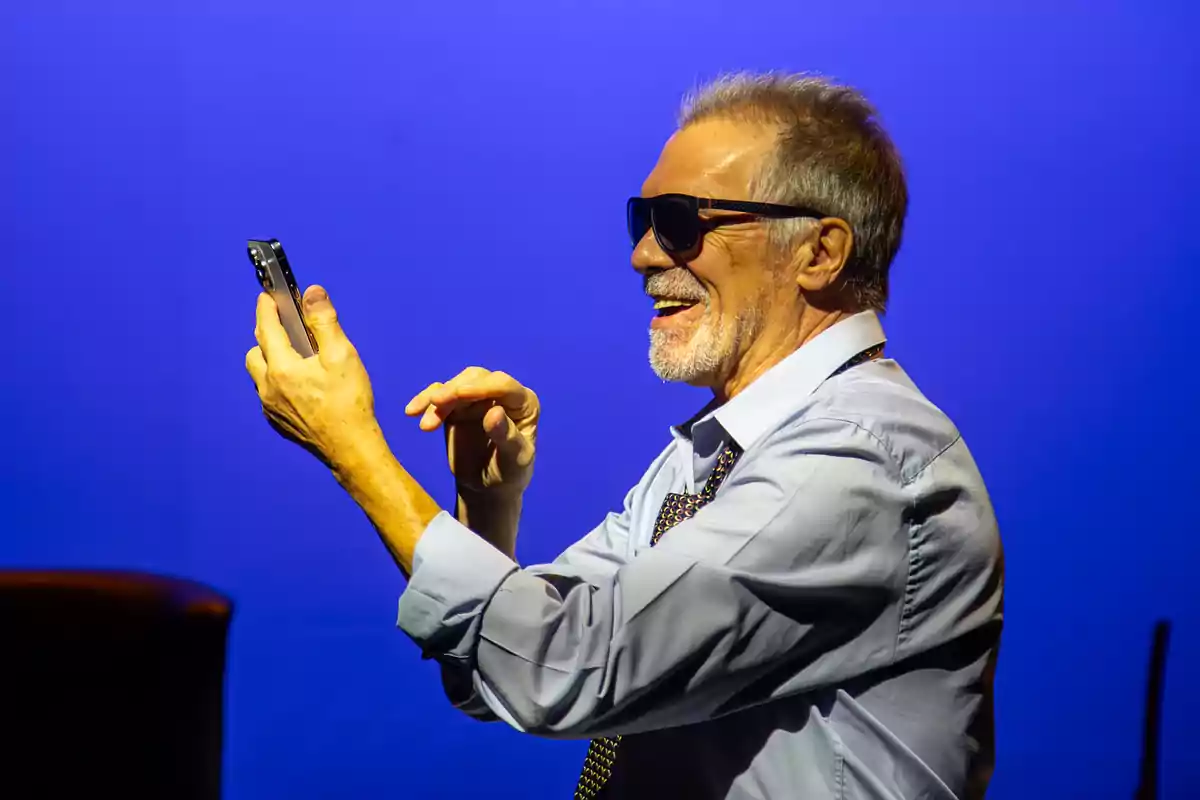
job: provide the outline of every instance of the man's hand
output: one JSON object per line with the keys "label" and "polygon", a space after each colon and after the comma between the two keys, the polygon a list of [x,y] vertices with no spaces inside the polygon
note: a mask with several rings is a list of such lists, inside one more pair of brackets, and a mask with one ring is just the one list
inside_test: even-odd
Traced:
{"label": "man's hand", "polygon": [[246,354],[246,368],[255,382],[265,415],[279,433],[309,450],[337,474],[352,461],[373,448],[386,447],[374,414],[373,395],[368,375],[355,349],[339,325],[336,312],[323,287],[311,286],[304,294],[305,317],[320,350],[317,356],[304,358],[294,350],[279,319],[276,305],[268,294],[260,294],[258,299],[255,334],[258,345]]}
{"label": "man's hand", "polygon": [[532,475],[540,406],[536,395],[504,372],[494,372],[478,367],[468,367],[447,383],[433,383],[413,398],[405,408],[406,415],[421,417],[419,427],[430,432],[444,425],[449,465],[461,492],[499,497],[519,497],[529,485]]}
{"label": "man's hand", "polygon": [[434,383],[414,397],[405,408],[406,414],[421,417],[419,427],[430,432],[444,426],[449,464],[458,486],[458,519],[512,558],[523,495],[532,477],[540,406],[537,396],[506,373],[471,366],[446,383]]}

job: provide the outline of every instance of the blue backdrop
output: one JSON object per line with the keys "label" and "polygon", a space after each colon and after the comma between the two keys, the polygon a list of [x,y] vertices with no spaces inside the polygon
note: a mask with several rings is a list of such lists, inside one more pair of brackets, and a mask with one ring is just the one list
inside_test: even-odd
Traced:
{"label": "blue backdrop", "polygon": [[0,14],[0,282],[4,304],[0,564],[122,566],[189,575],[228,591],[238,602],[228,661],[227,798],[567,797],[585,745],[538,740],[462,718],[444,702],[434,668],[392,624],[403,582],[364,518],[317,463],[266,427],[241,361],[252,340],[255,281],[243,249],[246,237],[280,237],[302,282],[324,282],[374,377],[380,417],[401,460],[444,502],[451,497],[439,435],[420,434],[401,410],[414,391],[471,363],[508,370],[539,391],[546,408],[539,461],[519,548],[523,562],[548,560],[618,503],[680,419],[706,399],[698,390],[661,385],[645,363],[649,309],[629,264],[622,212],[671,131],[679,92],[730,68],[817,70],[857,84],[875,99],[908,161],[913,202],[894,278],[890,350],[963,430],[993,491],[1008,554],[1007,622],[998,681],[998,771],[992,797],[1128,798],[1135,780],[1145,659],[1153,618],[1169,614],[1177,622],[1168,677],[1164,765],[1167,797],[1185,797],[1200,775],[1188,741],[1200,704],[1198,569],[1195,341],[1200,120],[1196,4],[1155,2],[974,3],[966,13],[954,2],[805,4],[765,0],[751,6],[696,0],[431,4],[262,0],[100,3],[12,0]]}

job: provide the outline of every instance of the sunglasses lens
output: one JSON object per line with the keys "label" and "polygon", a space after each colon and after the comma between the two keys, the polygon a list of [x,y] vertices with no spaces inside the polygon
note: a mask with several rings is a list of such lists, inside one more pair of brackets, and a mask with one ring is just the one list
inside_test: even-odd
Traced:
{"label": "sunglasses lens", "polygon": [[642,198],[631,198],[627,205],[627,228],[632,243],[635,247],[639,244],[651,227],[650,202]]}
{"label": "sunglasses lens", "polygon": [[688,252],[696,245],[699,231],[698,218],[695,210],[685,200],[673,198],[658,198],[651,207],[651,221],[659,243],[666,252],[676,254]]}

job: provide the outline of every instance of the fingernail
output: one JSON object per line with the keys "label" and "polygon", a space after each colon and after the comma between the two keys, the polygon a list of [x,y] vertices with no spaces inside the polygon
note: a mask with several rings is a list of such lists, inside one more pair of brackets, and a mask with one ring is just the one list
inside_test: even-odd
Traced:
{"label": "fingernail", "polygon": [[322,302],[328,302],[328,296],[325,290],[319,286],[314,286],[309,289],[304,298],[306,307],[311,308]]}

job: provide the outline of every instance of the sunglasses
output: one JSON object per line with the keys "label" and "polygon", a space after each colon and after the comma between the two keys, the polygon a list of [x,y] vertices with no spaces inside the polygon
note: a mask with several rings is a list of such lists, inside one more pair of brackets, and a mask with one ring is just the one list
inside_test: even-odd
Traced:
{"label": "sunglasses", "polygon": [[[649,231],[653,230],[656,241],[663,251],[672,256],[681,256],[694,253],[706,233],[721,225],[738,224],[760,218],[779,219],[811,217],[819,219],[828,216],[815,210],[802,207],[767,203],[710,199],[681,194],[664,194],[649,198],[635,197],[629,199],[627,205],[627,227],[632,243],[636,247]],[[740,214],[715,217],[701,217],[699,213],[702,209],[732,211]]]}

